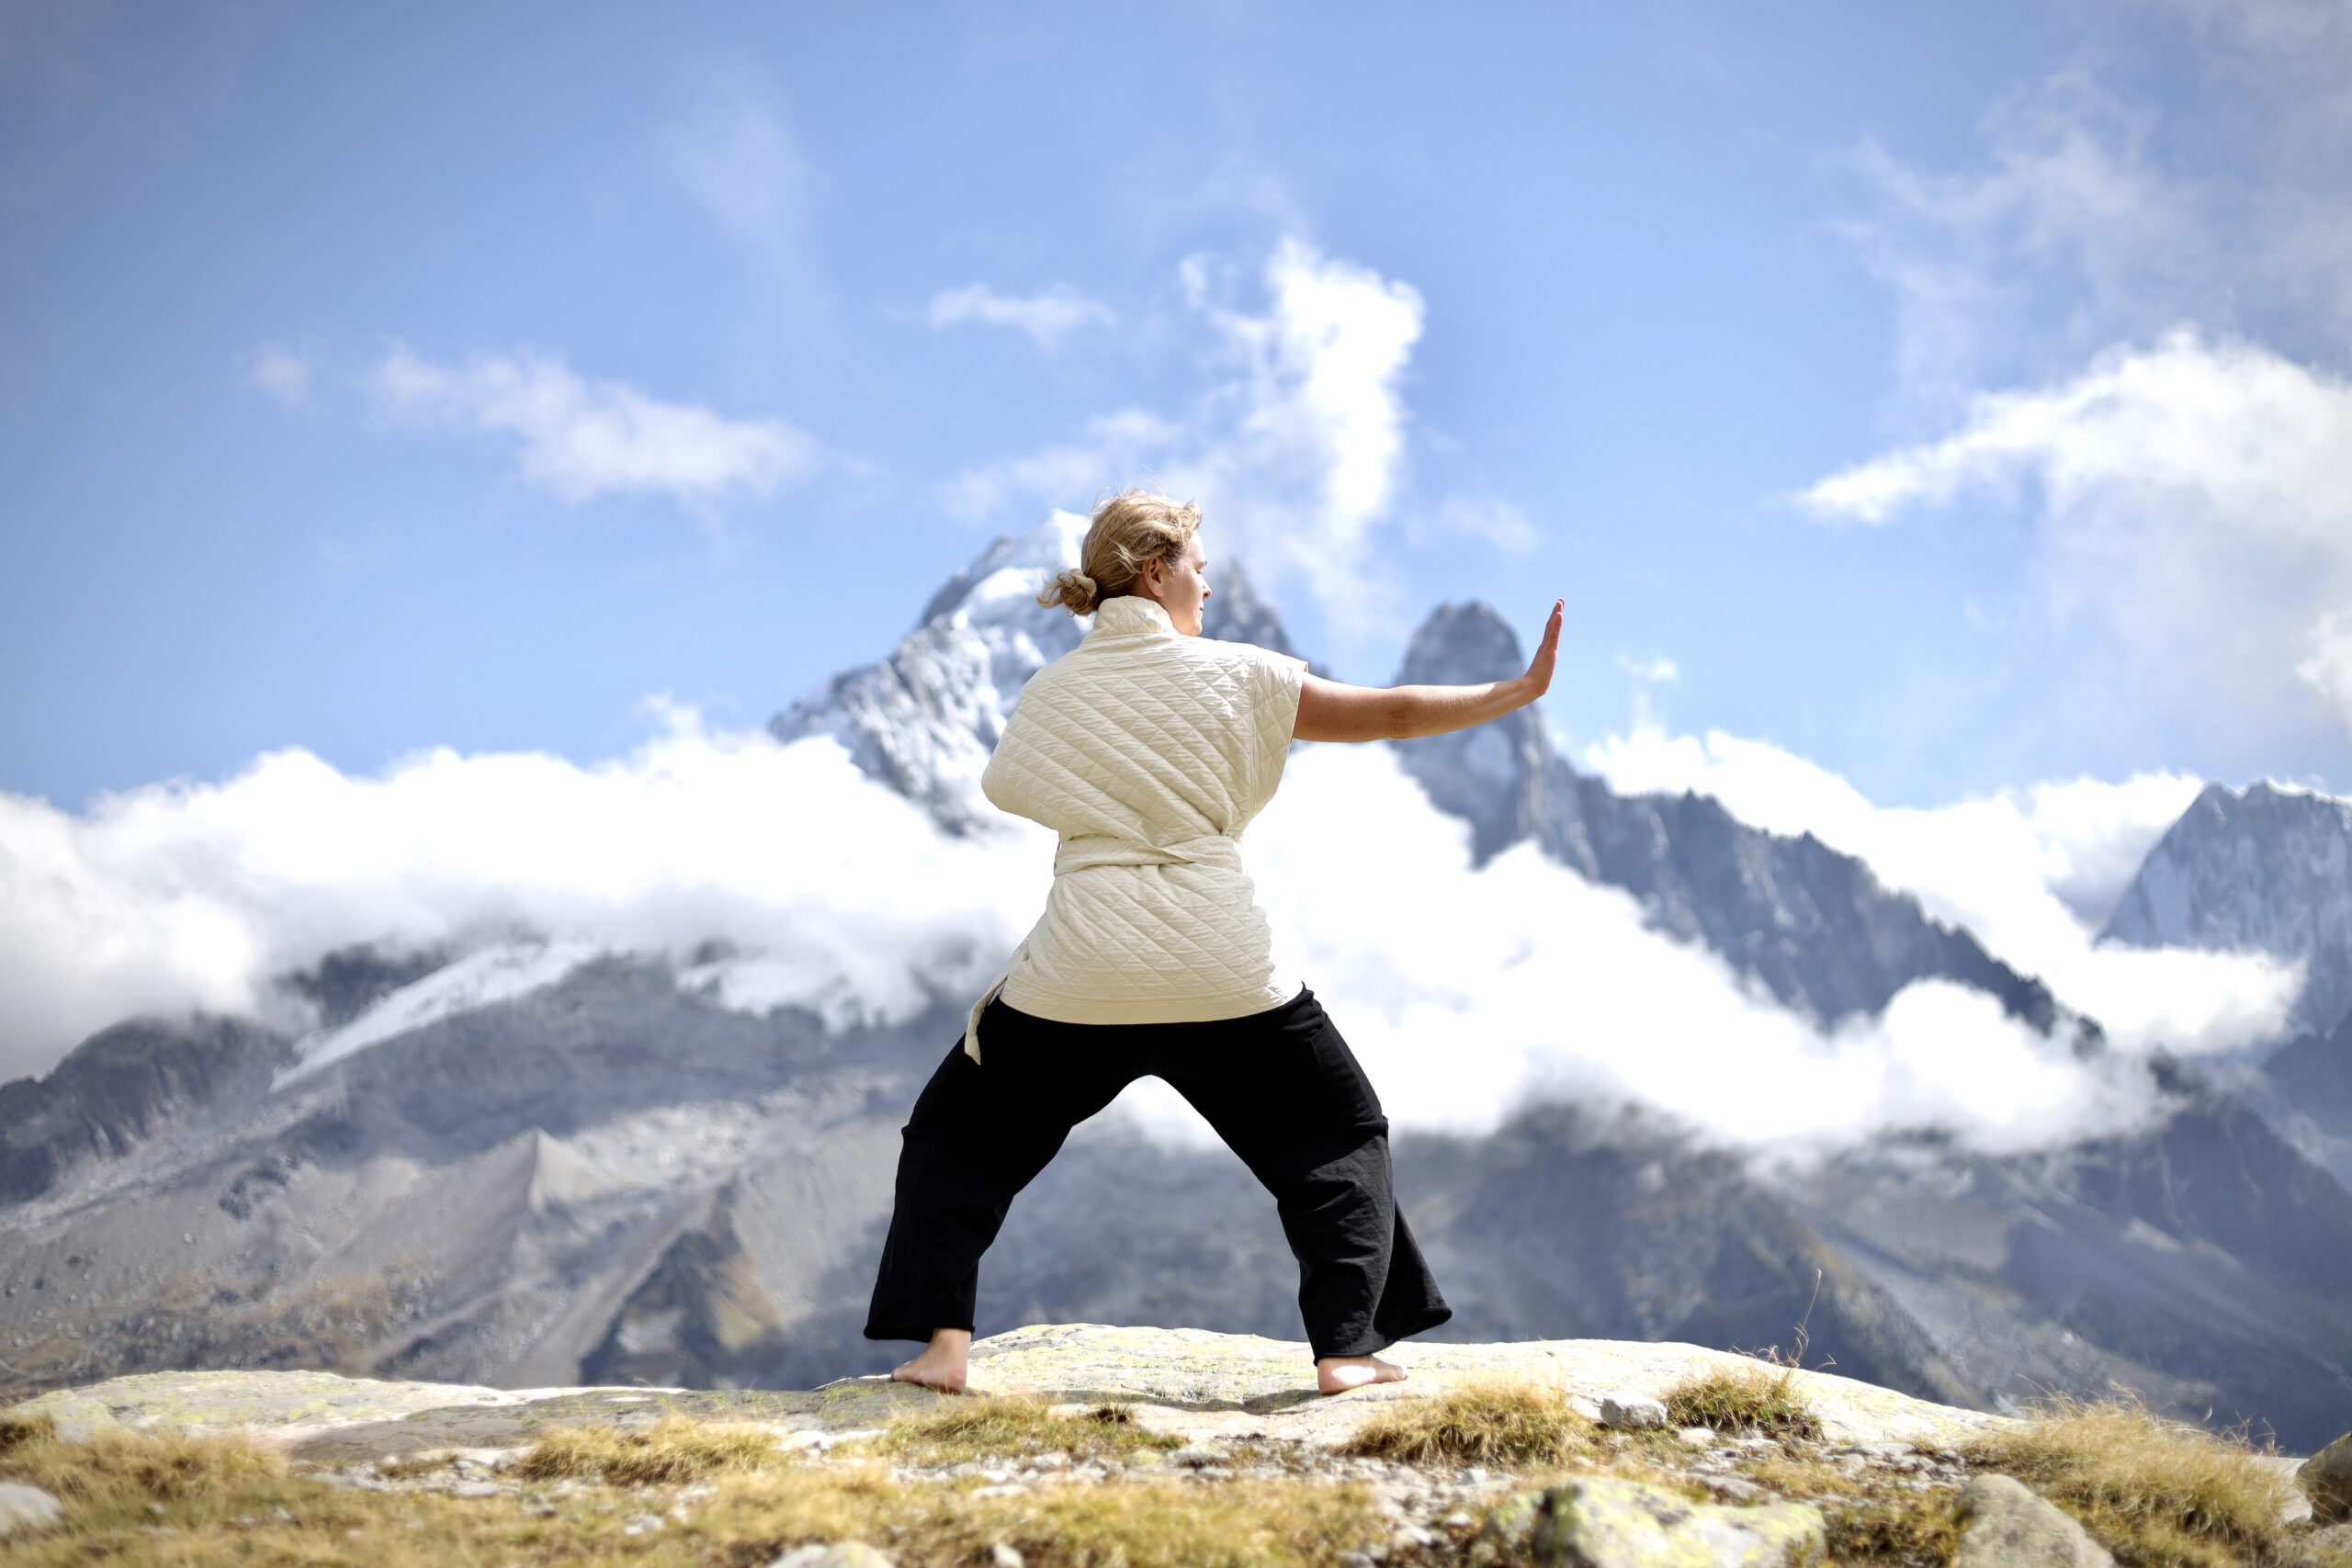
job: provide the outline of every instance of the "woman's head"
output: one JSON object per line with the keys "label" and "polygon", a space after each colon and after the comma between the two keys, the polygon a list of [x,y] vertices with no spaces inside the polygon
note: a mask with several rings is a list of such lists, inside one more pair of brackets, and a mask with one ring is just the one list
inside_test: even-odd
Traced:
{"label": "woman's head", "polygon": [[1179,632],[1198,634],[1202,604],[1210,592],[1200,574],[1205,560],[1198,538],[1201,517],[1197,507],[1148,491],[1127,490],[1109,498],[1095,508],[1080,549],[1080,567],[1057,575],[1039,597],[1040,604],[1059,604],[1076,615],[1091,614],[1103,600],[1133,594],[1150,598],[1163,604]]}

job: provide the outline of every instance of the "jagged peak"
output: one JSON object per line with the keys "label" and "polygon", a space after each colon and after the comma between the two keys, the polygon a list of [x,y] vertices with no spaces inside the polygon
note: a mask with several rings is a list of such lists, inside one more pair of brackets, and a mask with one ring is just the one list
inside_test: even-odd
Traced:
{"label": "jagged peak", "polygon": [[1525,659],[1516,633],[1501,614],[1482,601],[1442,604],[1427,616],[1412,637],[1396,678],[1397,684],[1469,684],[1513,678],[1524,671]]}

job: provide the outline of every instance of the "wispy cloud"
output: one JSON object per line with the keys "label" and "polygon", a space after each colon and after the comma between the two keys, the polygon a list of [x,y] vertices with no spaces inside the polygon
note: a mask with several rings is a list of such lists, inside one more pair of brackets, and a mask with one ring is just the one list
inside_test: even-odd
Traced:
{"label": "wispy cloud", "polygon": [[692,110],[659,136],[661,164],[671,177],[726,228],[772,264],[797,267],[803,260],[803,238],[808,205],[818,184],[818,175],[771,93],[752,79],[729,74],[714,81]]}
{"label": "wispy cloud", "polygon": [[1057,284],[1028,296],[1001,295],[984,284],[975,283],[936,293],[929,303],[928,319],[933,327],[976,324],[1007,327],[1028,334],[1042,349],[1054,350],[1073,334],[1091,326],[1110,326],[1117,319],[1108,307],[1086,297],[1071,286]]}
{"label": "wispy cloud", "polygon": [[299,407],[309,401],[315,376],[312,357],[308,352],[287,344],[274,343],[259,345],[241,358],[241,377],[247,383],[288,407]]}
{"label": "wispy cloud", "polygon": [[1616,663],[1622,671],[1637,682],[1648,684],[1672,683],[1679,679],[1679,669],[1675,660],[1663,656],[1643,659],[1622,653],[1617,656]]}
{"label": "wispy cloud", "polygon": [[1870,269],[1893,288],[1897,307],[1899,370],[1905,391],[1931,401],[1954,398],[1983,380],[2046,366],[2177,319],[2215,266],[2192,190],[2154,164],[2147,152],[2154,118],[2104,91],[2082,72],[2068,70],[2005,96],[1985,118],[1987,157],[1979,168],[1939,175],[1915,167],[1875,141],[1864,141],[1854,160],[1878,198],[1876,211],[1838,223]]}
{"label": "wispy cloud", "polygon": [[1876,525],[1980,491],[2017,494],[2038,522],[2044,575],[2059,615],[2094,617],[2121,639],[2143,668],[2219,683],[2222,696],[2239,703],[2275,692],[2297,673],[2352,726],[2352,640],[2345,636],[2352,605],[2352,384],[2243,341],[2211,341],[2183,329],[2147,350],[2111,350],[2076,377],[2043,389],[1980,395],[1952,434],[1887,453],[1821,479],[1799,502],[1821,517]]}
{"label": "wispy cloud", "polygon": [[[981,518],[1023,502],[1079,507],[1102,486],[1146,477],[1203,502],[1223,548],[1238,548],[1270,581],[1290,581],[1318,598],[1342,636],[1383,620],[1396,592],[1373,558],[1375,533],[1396,523],[1409,477],[1412,417],[1404,394],[1411,356],[1423,331],[1425,303],[1413,287],[1291,238],[1277,246],[1255,277],[1257,303],[1243,303],[1244,282],[1236,270],[1202,256],[1183,263],[1178,277],[1210,382],[1178,415],[1129,408],[1091,421],[1079,436],[1022,457],[967,469],[944,488],[944,499],[960,514]],[[1517,510],[1491,496],[1445,497],[1420,517],[1514,549],[1530,542],[1533,529]]]}
{"label": "wispy cloud", "polygon": [[1092,418],[1073,440],[1046,446],[1027,455],[966,470],[941,487],[941,500],[951,514],[974,522],[998,517],[1042,499],[1084,513],[1092,496],[1117,482],[1157,479],[1182,487],[1183,479],[1166,480],[1191,434],[1184,427],[1148,410],[1130,407]]}
{"label": "wispy cloud", "polygon": [[384,408],[397,415],[513,439],[525,479],[564,501],[579,502],[612,494],[665,494],[691,506],[705,507],[740,498],[760,498],[812,477],[823,464],[823,450],[813,438],[779,419],[731,419],[698,405],[662,401],[623,382],[585,380],[556,357],[529,352],[476,354],[458,363],[436,363],[396,344],[368,379]]}

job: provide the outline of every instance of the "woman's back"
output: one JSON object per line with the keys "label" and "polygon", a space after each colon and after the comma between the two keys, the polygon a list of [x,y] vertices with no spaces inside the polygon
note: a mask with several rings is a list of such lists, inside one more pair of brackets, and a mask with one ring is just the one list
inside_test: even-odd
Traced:
{"label": "woman's back", "polygon": [[1280,784],[1305,673],[1302,662],[1253,647],[1178,635],[1159,604],[1127,595],[1103,602],[1082,644],[1030,680],[982,780],[986,795],[1000,807],[1054,828],[1063,839],[1046,912],[1008,970],[1003,998],[1017,1010],[1058,1021],[1093,1023],[1199,1021],[1248,1015],[1288,1001],[1298,985],[1275,972],[1269,931],[1235,841]]}

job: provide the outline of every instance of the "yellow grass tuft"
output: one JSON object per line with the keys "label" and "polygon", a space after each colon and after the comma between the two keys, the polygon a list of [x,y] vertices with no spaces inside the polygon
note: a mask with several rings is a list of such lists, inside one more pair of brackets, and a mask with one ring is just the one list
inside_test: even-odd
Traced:
{"label": "yellow grass tuft", "polygon": [[1821,1435],[1820,1421],[1795,1385],[1795,1366],[1757,1363],[1717,1366],[1686,1378],[1668,1390],[1663,1399],[1672,1424],[1682,1427],[1708,1427],[1719,1431],[1810,1439]]}
{"label": "yellow grass tuft", "polygon": [[186,1502],[237,1491],[255,1482],[283,1476],[288,1466],[280,1452],[242,1435],[188,1436],[175,1431],[150,1433],[111,1428],[75,1443],[60,1440],[53,1432],[11,1423],[13,1438],[0,1453],[0,1479],[32,1484],[51,1492],[70,1507],[104,1513],[143,1510],[147,1504]]}
{"label": "yellow grass tuft", "polygon": [[1828,1561],[1833,1563],[1870,1563],[1875,1568],[1945,1568],[1958,1552],[1962,1533],[1955,1493],[1906,1490],[1856,1496],[1822,1498]]}
{"label": "yellow grass tuft", "polygon": [[1131,1455],[1138,1451],[1172,1450],[1183,1446],[1181,1438],[1153,1432],[1139,1424],[1127,1405],[1104,1404],[1080,1414],[1060,1414],[1036,1397],[1018,1395],[976,1396],[942,1403],[937,1408],[899,1416],[873,1445],[876,1450],[928,1464],[945,1464],[1057,1450],[1079,1459]]}
{"label": "yellow grass tuft", "polygon": [[2288,1537],[2279,1517],[2295,1494],[2294,1483],[2236,1435],[2218,1435],[2159,1417],[2134,1398],[2090,1404],[2063,1398],[2049,1402],[2026,1426],[1981,1438],[1968,1451],[1972,1461],[2012,1474],[2071,1511],[2124,1562],[2142,1568],[2209,1568],[2270,1560],[2280,1554]]}
{"label": "yellow grass tuft", "polygon": [[1557,1463],[1590,1450],[1591,1425],[1570,1405],[1564,1388],[1526,1380],[1484,1379],[1464,1382],[1427,1396],[1398,1400],[1377,1414],[1341,1449],[1346,1454],[1411,1463],[1448,1462],[1514,1467]]}
{"label": "yellow grass tuft", "polygon": [[635,1430],[588,1427],[556,1428],[546,1433],[516,1463],[517,1474],[530,1480],[595,1479],[620,1485],[677,1484],[699,1481],[719,1472],[760,1469],[783,1458],[771,1429],[756,1425],[702,1422],[673,1415]]}

